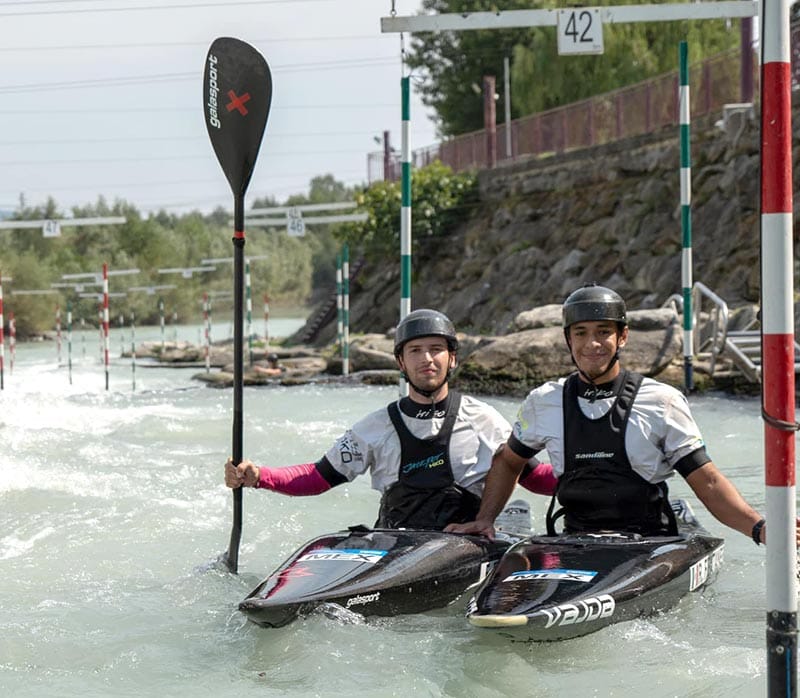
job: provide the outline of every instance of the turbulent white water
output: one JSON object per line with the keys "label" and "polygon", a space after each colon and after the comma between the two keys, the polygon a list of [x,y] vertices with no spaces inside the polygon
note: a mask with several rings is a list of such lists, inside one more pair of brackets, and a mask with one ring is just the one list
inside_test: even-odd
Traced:
{"label": "turbulent white water", "polygon": [[[726,537],[725,563],[716,583],[705,594],[686,597],[677,608],[657,618],[620,624],[580,639],[554,644],[513,644],[489,631],[470,627],[462,617],[466,598],[438,612],[362,622],[315,615],[274,631],[248,624],[235,607],[257,582],[307,539],[353,524],[373,522],[379,501],[365,477],[318,497],[290,498],[258,491],[246,491],[239,576],[220,571],[210,563],[227,548],[231,522],[231,494],[222,483],[222,466],[231,448],[231,391],[207,388],[192,379],[193,369],[136,368],[136,391],[132,390],[130,361],[114,358],[107,393],[94,335],[85,359],[76,340],[72,386],[52,344],[18,345],[13,375],[6,355],[5,387],[0,399],[0,696],[460,696],[493,697],[508,696],[760,696],[766,694],[764,549],[715,523],[680,480],[673,480],[672,494],[687,496],[710,531]],[[281,465],[316,460],[352,421],[395,398],[396,388],[329,386],[245,389],[245,455],[259,462]],[[716,396],[691,399],[713,458],[754,505],[764,510],[762,427],[757,400]],[[534,521],[543,521],[547,500],[518,492],[533,504]],[[489,400],[512,420],[518,400]],[[196,328],[186,328],[187,338],[196,341]]]}

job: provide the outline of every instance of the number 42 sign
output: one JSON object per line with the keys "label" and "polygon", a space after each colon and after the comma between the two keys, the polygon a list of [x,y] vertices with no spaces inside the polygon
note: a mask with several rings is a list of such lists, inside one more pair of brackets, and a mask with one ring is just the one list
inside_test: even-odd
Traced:
{"label": "number 42 sign", "polygon": [[571,9],[557,10],[558,54],[602,54],[604,50],[602,21],[599,8],[577,8]]}

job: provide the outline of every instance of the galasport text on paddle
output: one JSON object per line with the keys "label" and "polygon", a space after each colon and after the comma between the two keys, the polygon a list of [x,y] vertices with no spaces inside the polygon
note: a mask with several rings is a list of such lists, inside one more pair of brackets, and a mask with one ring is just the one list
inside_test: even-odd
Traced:
{"label": "galasport text on paddle", "polygon": [[[232,460],[238,465],[243,457],[243,328],[244,284],[244,196],[252,175],[269,113],[272,94],[272,79],[268,64],[258,51],[248,44],[235,38],[222,37],[214,40],[206,57],[203,86],[203,106],[206,125],[213,148],[234,195],[234,338],[233,361],[234,367]],[[219,557],[233,574],[238,573],[238,556],[242,525],[242,488],[235,488],[233,492],[233,522],[228,550]]]}

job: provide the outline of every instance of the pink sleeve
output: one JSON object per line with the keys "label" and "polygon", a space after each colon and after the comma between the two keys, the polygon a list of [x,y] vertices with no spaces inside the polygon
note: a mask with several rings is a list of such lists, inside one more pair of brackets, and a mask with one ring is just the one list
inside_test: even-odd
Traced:
{"label": "pink sleeve", "polygon": [[536,494],[549,495],[554,494],[557,482],[557,478],[553,475],[551,463],[538,463],[519,483],[524,488]]}
{"label": "pink sleeve", "polygon": [[291,496],[302,496],[317,495],[329,490],[331,486],[320,473],[315,463],[304,464],[278,468],[260,467],[257,488],[267,489]]}

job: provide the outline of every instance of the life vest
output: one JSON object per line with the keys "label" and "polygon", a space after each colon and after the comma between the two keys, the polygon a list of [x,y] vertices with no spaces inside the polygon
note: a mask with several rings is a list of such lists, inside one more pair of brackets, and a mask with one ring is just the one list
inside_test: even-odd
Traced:
{"label": "life vest", "polygon": [[397,481],[387,488],[382,497],[376,528],[407,528],[441,530],[449,523],[460,523],[473,520],[477,514],[480,504],[480,498],[456,484],[450,462],[449,447],[453,427],[460,407],[461,397],[458,393],[450,392],[442,428],[433,438],[419,439],[412,434],[403,421],[397,403],[390,404],[387,409],[401,444],[401,456]]}
{"label": "life vest", "polygon": [[[563,392],[564,472],[559,478],[555,494],[547,515],[548,535],[555,535],[555,520],[563,515],[565,532],[605,531],[630,532],[646,535],[677,535],[677,524],[669,504],[667,483],[651,484],[632,469],[625,447],[625,435],[633,403],[643,378],[640,374],[623,371],[617,396],[610,410],[599,419],[591,419],[584,414],[578,403],[579,376],[573,373],[565,382]],[[556,497],[562,509],[554,515],[553,510]]]}

